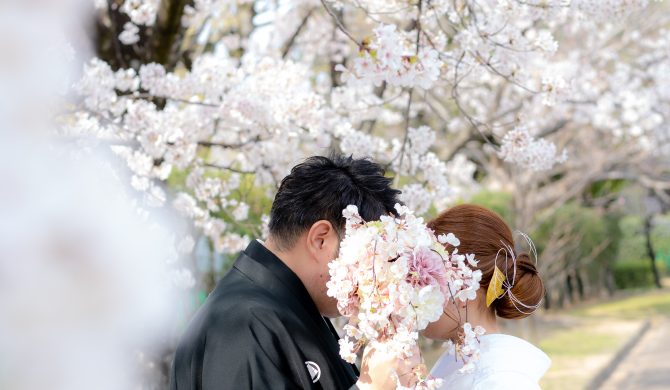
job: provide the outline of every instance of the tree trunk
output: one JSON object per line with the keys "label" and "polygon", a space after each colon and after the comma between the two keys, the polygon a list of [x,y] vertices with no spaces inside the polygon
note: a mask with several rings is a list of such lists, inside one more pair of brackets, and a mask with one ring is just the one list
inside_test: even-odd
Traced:
{"label": "tree trunk", "polygon": [[574,303],[574,290],[573,286],[572,277],[570,274],[568,274],[565,281],[566,285],[566,293],[568,300],[569,303],[572,304]]}
{"label": "tree trunk", "polygon": [[651,228],[653,216],[652,213],[645,218],[644,225],[644,232],[646,244],[646,250],[651,262],[651,266],[654,279],[654,283],[656,287],[660,289],[661,287],[660,277],[656,262],[656,258],[651,238]]}
{"label": "tree trunk", "polygon": [[168,70],[171,70],[178,59],[174,56],[179,53],[175,49],[179,40],[180,31],[182,30],[181,21],[184,11],[184,6],[190,2],[187,0],[171,0],[161,2],[161,4],[152,36],[151,55],[150,61],[165,65]]}
{"label": "tree trunk", "polygon": [[548,289],[545,289],[544,304],[544,306],[545,310],[549,310],[552,308],[551,301],[551,294],[550,294]]}
{"label": "tree trunk", "polygon": [[607,292],[608,296],[611,297],[613,296],[616,288],[615,284],[613,271],[610,265],[608,264],[605,269],[604,272],[604,282]]}
{"label": "tree trunk", "polygon": [[584,284],[583,279],[579,271],[579,269],[575,270],[575,279],[577,286],[577,291],[579,296],[579,300],[582,301],[585,299],[585,288]]}

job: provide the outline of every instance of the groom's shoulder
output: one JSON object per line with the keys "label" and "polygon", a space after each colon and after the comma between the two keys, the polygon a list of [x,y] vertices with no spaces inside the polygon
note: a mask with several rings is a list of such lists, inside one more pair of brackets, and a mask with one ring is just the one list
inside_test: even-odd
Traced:
{"label": "groom's shoulder", "polygon": [[[273,347],[272,340],[276,340],[278,332],[285,332],[285,322],[280,319],[281,313],[272,296],[242,279],[245,275],[239,275],[233,268],[219,283],[195,314],[183,334],[176,348],[174,362],[174,371],[188,377],[194,369],[202,375],[215,375],[223,364],[231,373],[250,356],[262,350],[265,354]],[[258,339],[264,343],[261,349],[252,347]]]}
{"label": "groom's shoulder", "polygon": [[233,268],[228,273],[219,283],[207,299],[201,314],[207,325],[219,328],[223,326],[228,327],[235,327],[247,325],[252,322],[258,321],[258,317],[267,318],[284,318],[286,314],[285,306],[280,301],[278,297],[262,287],[248,280],[244,275]]}
{"label": "groom's shoulder", "polygon": [[216,345],[220,343],[232,344],[245,342],[250,333],[260,325],[268,331],[272,330],[274,326],[264,326],[259,323],[275,325],[285,323],[281,318],[282,316],[281,310],[274,299],[262,289],[256,288],[240,279],[233,268],[220,282],[192,318],[180,341],[180,345],[178,349],[180,353],[197,353],[192,349],[198,346],[208,344]]}

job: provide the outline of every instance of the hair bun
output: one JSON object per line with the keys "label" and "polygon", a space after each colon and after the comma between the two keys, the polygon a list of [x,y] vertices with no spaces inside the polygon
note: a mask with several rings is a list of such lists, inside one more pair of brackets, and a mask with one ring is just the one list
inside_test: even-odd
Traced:
{"label": "hair bun", "polygon": [[510,291],[506,291],[502,297],[494,301],[495,311],[498,317],[509,319],[518,319],[526,317],[532,313],[537,307],[544,296],[545,292],[543,282],[534,263],[527,253],[521,253],[516,258],[516,262],[509,262],[508,269],[504,271],[507,274],[507,283],[513,283]]}
{"label": "hair bun", "polygon": [[[478,261],[477,267],[482,273],[480,286],[485,293],[488,289],[497,266],[507,279],[503,284],[503,295],[492,302],[488,309],[493,310],[500,317],[509,319],[526,317],[533,312],[540,302],[544,295],[544,286],[533,261],[527,253],[520,253],[515,256],[515,246],[514,235],[505,221],[495,212],[480,206],[468,204],[461,204],[448,209],[429,222],[428,226],[438,235],[452,233],[461,240],[458,249],[458,253],[473,253]],[[533,246],[528,237],[522,234],[532,250]],[[446,245],[446,250],[453,251],[452,247]]]}

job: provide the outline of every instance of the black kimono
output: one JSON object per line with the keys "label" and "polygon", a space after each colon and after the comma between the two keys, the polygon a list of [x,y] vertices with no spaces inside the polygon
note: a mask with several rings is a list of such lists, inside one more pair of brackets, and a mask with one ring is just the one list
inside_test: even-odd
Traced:
{"label": "black kimono", "polygon": [[253,241],[240,255],[232,268],[219,283],[190,323],[177,348],[170,378],[171,390],[258,389],[348,389],[355,386],[358,373],[356,367],[345,362],[339,356],[338,336],[329,320],[322,317],[301,281],[284,263],[257,241]]}

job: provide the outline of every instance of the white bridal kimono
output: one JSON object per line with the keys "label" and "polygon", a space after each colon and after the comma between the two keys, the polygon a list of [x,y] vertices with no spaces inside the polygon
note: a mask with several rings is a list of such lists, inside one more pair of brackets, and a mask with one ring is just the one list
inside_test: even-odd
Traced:
{"label": "white bridal kimono", "polygon": [[550,358],[542,351],[525,340],[513,336],[501,334],[489,334],[481,336],[480,353],[480,359],[475,365],[475,370],[468,374],[462,374],[457,371],[463,366],[462,361],[456,361],[453,355],[443,354],[431,371],[431,376],[444,379],[441,389],[456,390],[535,390],[540,389],[538,382],[548,369],[551,363]]}

